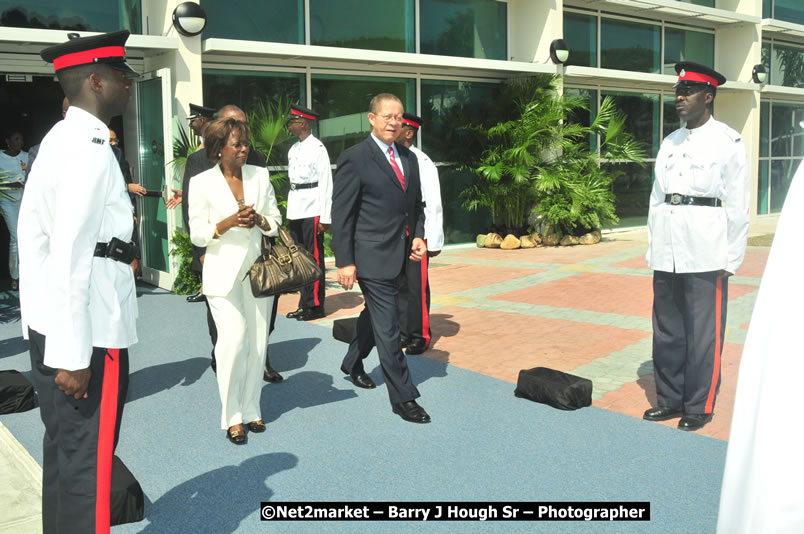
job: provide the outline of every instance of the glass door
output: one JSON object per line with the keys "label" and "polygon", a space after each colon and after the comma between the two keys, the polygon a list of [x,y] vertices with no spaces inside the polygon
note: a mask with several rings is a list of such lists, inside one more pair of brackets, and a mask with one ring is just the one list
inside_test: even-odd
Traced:
{"label": "glass door", "polygon": [[[170,144],[172,137],[171,127],[172,101],[169,69],[161,69],[146,74],[136,82],[136,125],[138,145],[137,172],[140,184],[150,192],[160,192],[165,188],[168,162],[165,156],[173,153]],[[167,210],[161,196],[138,197],[143,280],[164,289],[171,289],[176,268],[175,261],[169,254],[169,241],[176,228],[176,214],[174,210]]]}

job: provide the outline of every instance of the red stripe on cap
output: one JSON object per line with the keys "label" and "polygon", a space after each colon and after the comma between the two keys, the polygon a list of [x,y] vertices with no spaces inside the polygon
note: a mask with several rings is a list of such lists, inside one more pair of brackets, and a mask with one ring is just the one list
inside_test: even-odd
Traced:
{"label": "red stripe on cap", "polygon": [[300,116],[307,119],[311,120],[315,120],[315,117],[311,115],[305,113],[294,109],[291,109],[291,114],[294,115]]}
{"label": "red stripe on cap", "polygon": [[708,83],[717,88],[718,84],[716,79],[712,77],[705,74],[696,72],[684,71],[682,75],[679,76],[679,81],[692,81],[697,82]]}
{"label": "red stripe on cap", "polygon": [[416,128],[420,128],[420,124],[413,121],[409,119],[405,118],[404,120],[403,118],[403,124],[406,124],[412,126]]}
{"label": "red stripe on cap", "polygon": [[55,71],[69,67],[86,64],[93,63],[95,59],[99,58],[120,57],[122,61],[125,57],[125,48],[121,46],[107,46],[84,51],[67,54],[58,58],[54,59],[53,63]]}

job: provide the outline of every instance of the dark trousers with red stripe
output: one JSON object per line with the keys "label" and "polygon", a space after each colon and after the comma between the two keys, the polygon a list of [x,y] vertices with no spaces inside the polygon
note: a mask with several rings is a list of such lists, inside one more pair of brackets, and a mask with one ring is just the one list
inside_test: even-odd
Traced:
{"label": "dark trousers with red stripe", "polygon": [[113,349],[93,348],[90,366],[92,373],[86,399],[77,400],[59,390],[54,381],[57,370],[43,365],[46,337],[29,328],[30,350],[33,382],[38,394],[41,416],[45,429],[43,445],[42,518],[44,534],[75,534],[110,533],[110,495],[112,460],[114,450],[118,440],[121,417],[128,387],[129,363],[127,349]]}
{"label": "dark trousers with red stripe", "polygon": [[321,268],[322,272],[320,279],[313,284],[303,287],[300,292],[299,308],[308,309],[324,305],[325,291],[324,239],[324,235],[316,231],[321,217],[310,217],[302,219],[289,220],[289,228],[291,236],[297,244],[299,244],[311,254]]}
{"label": "dark trousers with red stripe", "polygon": [[426,255],[422,261],[406,260],[406,283],[400,288],[399,299],[399,307],[400,329],[402,336],[408,338],[412,341],[423,340],[426,346],[430,346],[431,335],[429,311],[430,307],[430,293],[428,272],[429,260]]}
{"label": "dark trousers with red stripe", "polygon": [[727,278],[718,278],[717,272],[689,273],[674,273],[655,271],[653,279],[654,298],[653,309],[653,359],[658,405],[662,407],[681,408],[688,414],[712,414],[721,378],[721,357],[725,333],[728,290]]}

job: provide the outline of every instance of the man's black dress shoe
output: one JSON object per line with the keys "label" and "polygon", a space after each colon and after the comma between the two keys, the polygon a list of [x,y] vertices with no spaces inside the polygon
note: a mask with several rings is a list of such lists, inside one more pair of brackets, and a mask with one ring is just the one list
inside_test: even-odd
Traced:
{"label": "man's black dress shoe", "polygon": [[316,308],[305,309],[301,314],[296,317],[297,320],[302,321],[307,321],[319,319],[325,317],[325,313],[322,307],[314,307]]}
{"label": "man's black dress shoe", "polygon": [[406,354],[413,355],[421,354],[428,349],[428,347],[424,339],[413,339],[408,345],[406,350]]}
{"label": "man's black dress shoe", "polygon": [[680,408],[654,407],[645,411],[642,418],[649,421],[663,421],[683,416],[683,410]]}
{"label": "man's black dress shoe", "polygon": [[196,293],[198,294],[186,296],[186,301],[191,303],[202,302],[207,299],[206,298],[202,293]]}
{"label": "man's black dress shoe", "polygon": [[355,386],[365,389],[372,389],[376,388],[376,384],[373,381],[365,372],[352,374],[347,371],[342,364],[340,370],[345,374],[350,375],[352,379]]}
{"label": "man's black dress shoe", "polygon": [[410,422],[419,423],[427,423],[431,421],[430,417],[427,413],[421,406],[417,404],[415,400],[392,404],[392,408],[393,412],[399,415],[403,419]]}
{"label": "man's black dress shoe", "polygon": [[694,431],[702,428],[712,420],[712,414],[685,414],[680,420],[677,428],[686,431]]}
{"label": "man's black dress shoe", "polygon": [[263,381],[267,382],[275,383],[283,381],[283,377],[270,366],[266,365],[264,369]]}
{"label": "man's black dress shoe", "polygon": [[296,311],[290,312],[285,316],[290,319],[295,319],[299,317],[304,311],[304,309],[299,307]]}

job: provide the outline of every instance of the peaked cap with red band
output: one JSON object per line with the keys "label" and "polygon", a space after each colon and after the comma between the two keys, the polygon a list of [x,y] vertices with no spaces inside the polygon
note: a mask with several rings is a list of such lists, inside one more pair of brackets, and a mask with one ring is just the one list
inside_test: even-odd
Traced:
{"label": "peaked cap with red band", "polygon": [[423,124],[423,120],[419,116],[413,115],[415,114],[405,112],[403,115],[403,125],[409,126],[418,130],[421,126]]}
{"label": "peaked cap with red band", "polygon": [[726,84],[726,79],[724,76],[712,69],[703,65],[691,62],[680,62],[675,65],[675,70],[680,75],[674,87],[683,86],[706,86],[718,87]]}
{"label": "peaked cap with red band", "polygon": [[127,29],[115,32],[73,39],[63,43],[49,47],[39,52],[42,59],[53,64],[56,72],[67,68],[90,64],[105,64],[114,69],[129,73],[138,74],[126,62],[125,44],[130,33]]}
{"label": "peaked cap with red band", "polygon": [[302,118],[310,120],[316,120],[320,115],[308,108],[299,105],[295,105],[291,105],[290,116],[291,119],[296,118]]}

